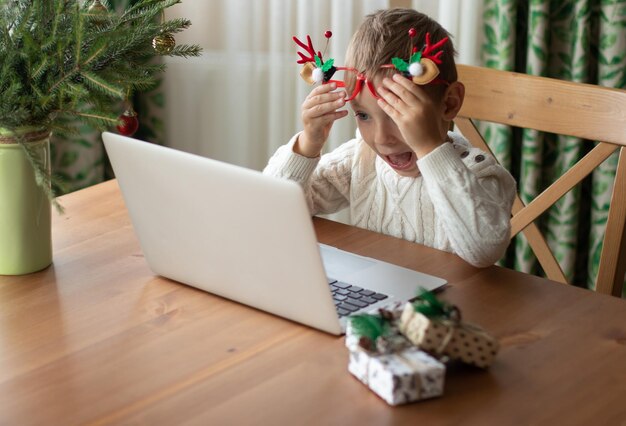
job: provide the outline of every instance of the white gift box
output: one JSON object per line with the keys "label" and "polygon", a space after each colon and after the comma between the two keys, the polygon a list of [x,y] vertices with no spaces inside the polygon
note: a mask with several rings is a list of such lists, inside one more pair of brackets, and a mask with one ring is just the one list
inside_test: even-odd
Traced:
{"label": "white gift box", "polygon": [[397,405],[439,396],[443,394],[445,374],[445,365],[426,353],[414,347],[410,347],[393,353],[385,354],[373,354],[360,349],[351,350],[348,370],[375,393],[391,405]]}
{"label": "white gift box", "polygon": [[443,394],[446,366],[433,357],[413,346],[403,336],[392,332],[388,339],[396,349],[388,353],[378,353],[366,351],[359,346],[359,338],[354,334],[350,321],[347,326],[345,343],[350,352],[348,370],[356,377],[390,405],[397,405],[439,396]]}

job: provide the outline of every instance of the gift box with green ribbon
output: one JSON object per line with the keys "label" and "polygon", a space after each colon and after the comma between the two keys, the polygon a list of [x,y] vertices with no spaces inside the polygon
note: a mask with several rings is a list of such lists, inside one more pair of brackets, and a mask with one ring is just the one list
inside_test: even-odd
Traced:
{"label": "gift box with green ribbon", "polygon": [[432,293],[423,292],[417,301],[405,305],[400,318],[398,326],[402,334],[412,343],[419,348],[430,353],[439,358],[446,357],[483,368],[490,366],[494,360],[499,347],[498,341],[479,326],[461,321],[461,311],[455,306],[439,300]]}
{"label": "gift box with green ribbon", "polygon": [[392,406],[443,395],[445,372],[445,366],[435,358],[412,345],[399,331],[397,327],[400,311],[397,311],[382,311],[377,315],[359,315],[349,318],[346,334],[346,345],[350,350],[349,371],[376,394]]}

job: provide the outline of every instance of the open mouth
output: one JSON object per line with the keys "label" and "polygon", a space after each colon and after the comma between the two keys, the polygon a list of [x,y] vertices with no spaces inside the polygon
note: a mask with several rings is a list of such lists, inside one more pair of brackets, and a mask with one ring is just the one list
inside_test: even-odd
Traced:
{"label": "open mouth", "polygon": [[413,151],[406,152],[397,154],[386,155],[385,158],[392,168],[399,170],[405,170],[410,168],[415,165],[416,161]]}

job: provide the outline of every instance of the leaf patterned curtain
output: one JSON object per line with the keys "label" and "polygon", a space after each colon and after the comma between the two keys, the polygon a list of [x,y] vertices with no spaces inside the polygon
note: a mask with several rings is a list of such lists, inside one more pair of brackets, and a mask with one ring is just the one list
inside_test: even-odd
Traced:
{"label": "leaf patterned curtain", "polygon": [[[626,89],[626,0],[485,0],[483,61],[487,67],[610,87]],[[595,281],[617,160],[617,153],[608,159],[580,186],[564,196],[553,208],[543,215],[541,226],[548,241],[568,280],[582,286],[591,287]],[[499,160],[516,175],[522,199],[527,203],[567,170],[593,146],[593,142],[569,137],[551,135],[529,130],[513,129],[507,126],[483,123],[483,134]],[[537,262],[523,236],[518,236],[510,255],[504,262],[518,270],[537,274]]]}
{"label": "leaf patterned curtain", "polygon": [[[51,145],[51,156],[53,173],[61,177],[65,184],[64,191],[70,192],[96,184],[112,177],[112,173],[108,166],[104,149],[101,139],[100,132],[76,120],[77,133],[70,137],[59,138],[54,136]],[[140,123],[139,129],[133,137],[158,143],[162,142],[164,124],[161,117],[164,104],[164,97],[159,83],[156,88],[149,92],[134,95],[132,101],[134,109],[137,111]],[[137,0],[108,0],[109,7],[120,12],[129,5],[137,2]],[[119,103],[119,115],[123,114],[125,107],[124,102]]]}

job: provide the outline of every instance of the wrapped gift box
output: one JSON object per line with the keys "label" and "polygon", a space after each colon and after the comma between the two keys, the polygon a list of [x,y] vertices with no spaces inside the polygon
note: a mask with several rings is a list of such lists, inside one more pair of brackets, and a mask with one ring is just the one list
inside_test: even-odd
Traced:
{"label": "wrapped gift box", "polygon": [[399,328],[409,341],[421,349],[427,352],[444,355],[454,359],[483,368],[489,367],[494,359],[499,347],[497,340],[488,334],[481,328],[476,325],[448,320],[432,319],[416,311],[411,303],[406,303],[399,322]]}
{"label": "wrapped gift box", "polygon": [[445,374],[445,365],[428,354],[411,345],[406,338],[393,330],[383,339],[384,344],[379,340],[376,348],[371,351],[364,350],[359,343],[359,336],[355,336],[349,321],[346,336],[346,345],[350,351],[348,370],[375,393],[391,405],[397,405],[439,396],[443,394]]}
{"label": "wrapped gift box", "polygon": [[349,371],[375,393],[392,406],[443,395],[445,372],[445,366],[440,362],[426,353],[414,347],[410,347],[398,352],[386,354],[374,354],[359,349],[350,351]]}

